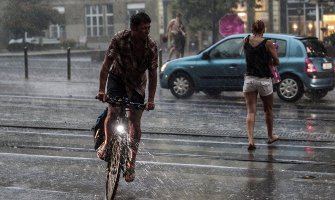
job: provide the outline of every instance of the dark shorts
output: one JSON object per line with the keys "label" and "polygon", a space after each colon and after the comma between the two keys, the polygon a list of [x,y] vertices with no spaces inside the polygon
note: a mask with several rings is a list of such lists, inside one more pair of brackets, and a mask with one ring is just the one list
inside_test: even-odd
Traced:
{"label": "dark shorts", "polygon": [[174,42],[174,46],[176,51],[179,52],[184,52],[185,42],[185,36],[182,36],[184,35],[180,32],[178,32],[175,37]]}
{"label": "dark shorts", "polygon": [[[109,73],[107,84],[107,95],[111,98],[119,97],[120,98],[126,97],[128,98],[125,85],[121,78],[111,73]],[[136,103],[144,104],[144,101],[145,97],[141,95],[137,92],[135,90],[133,91],[132,92],[132,96],[130,99],[131,102]]]}

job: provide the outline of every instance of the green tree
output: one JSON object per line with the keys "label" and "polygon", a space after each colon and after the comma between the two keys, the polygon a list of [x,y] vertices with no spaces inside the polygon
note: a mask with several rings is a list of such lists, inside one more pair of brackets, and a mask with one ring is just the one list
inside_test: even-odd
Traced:
{"label": "green tree", "polygon": [[182,13],[184,22],[187,26],[188,30],[193,32],[200,31],[205,31],[212,30],[213,34],[213,41],[216,41],[217,37],[218,29],[218,25],[219,19],[227,13],[232,12],[232,8],[236,6],[237,0],[205,0],[207,1],[201,0],[174,0],[172,3],[172,7],[174,11]]}
{"label": "green tree", "polygon": [[44,3],[40,0],[12,0],[7,2],[8,3],[4,11],[3,16],[2,22],[3,26],[10,34],[16,38],[23,37],[26,31],[29,35],[39,36],[43,34],[43,30],[47,29],[50,24],[64,24],[65,20],[63,15],[59,14],[57,10],[53,9],[50,5]]}
{"label": "green tree", "polygon": [[[234,12],[231,10],[236,7],[237,3],[241,3],[247,6],[247,31],[250,31],[253,22],[255,17],[255,8],[261,8],[262,6],[259,0],[172,0],[172,8],[174,11],[182,13],[188,29],[193,32],[198,31],[203,31],[212,30],[213,34],[213,41],[215,42],[217,38],[218,28],[218,22],[221,17],[228,13]],[[270,10],[269,9],[270,15],[270,21],[271,25],[270,30],[272,30],[272,8],[273,0],[269,0]]]}
{"label": "green tree", "polygon": [[172,3],[172,7],[174,11],[182,13],[183,18],[186,22],[189,29],[193,31],[202,30],[208,30],[212,28],[212,19],[218,22],[220,18],[226,14],[226,13],[231,12],[231,9],[236,6],[236,0],[224,0],[226,1],[218,0],[205,0],[207,1],[199,0],[174,0]]}

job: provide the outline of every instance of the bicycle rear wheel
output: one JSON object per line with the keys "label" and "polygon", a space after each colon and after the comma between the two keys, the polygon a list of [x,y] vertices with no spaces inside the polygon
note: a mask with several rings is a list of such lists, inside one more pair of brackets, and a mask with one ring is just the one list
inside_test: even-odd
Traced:
{"label": "bicycle rear wheel", "polygon": [[120,161],[121,157],[121,147],[118,141],[116,140],[113,145],[112,150],[112,154],[110,162],[108,162],[107,166],[106,185],[106,199],[108,200],[112,200],[115,198],[117,190],[118,184],[120,177],[121,169],[121,165]]}

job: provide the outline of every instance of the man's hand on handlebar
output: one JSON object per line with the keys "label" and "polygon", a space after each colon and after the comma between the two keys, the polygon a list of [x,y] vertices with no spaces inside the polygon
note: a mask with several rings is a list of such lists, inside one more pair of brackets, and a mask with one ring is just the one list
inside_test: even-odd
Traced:
{"label": "man's hand on handlebar", "polygon": [[147,111],[156,109],[155,108],[155,103],[153,101],[149,101],[145,104],[141,104],[129,102],[128,100],[126,101],[121,100],[123,99],[109,99],[109,97],[103,92],[98,91],[100,92],[96,95],[95,99],[97,99],[103,102],[106,102],[114,104],[114,105],[117,104],[122,105],[120,104],[125,103],[126,107],[134,107],[138,109],[140,109],[140,108],[145,110]]}
{"label": "man's hand on handlebar", "polygon": [[154,110],[155,107],[155,103],[153,102],[149,102],[149,100],[146,104],[145,110],[149,111],[150,110]]}

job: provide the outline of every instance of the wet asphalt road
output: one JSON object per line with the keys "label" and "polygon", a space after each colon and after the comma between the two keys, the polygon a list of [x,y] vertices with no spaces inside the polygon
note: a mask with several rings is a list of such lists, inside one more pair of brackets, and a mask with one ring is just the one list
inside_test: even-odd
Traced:
{"label": "wet asphalt road", "polygon": [[[251,153],[246,150],[247,146],[245,127],[245,107],[242,94],[238,92],[226,92],[218,98],[209,98],[200,93],[187,100],[177,100],[167,91],[159,88],[157,92],[157,107],[155,111],[145,112],[142,123],[143,133],[137,165],[137,179],[129,185],[122,180],[118,192],[118,199],[300,199],[333,199],[335,182],[335,91],[318,102],[312,102],[305,97],[296,103],[285,103],[275,97],[275,130],[281,137],[281,141],[271,145],[266,145],[266,135],[260,103],[255,130],[257,150]],[[104,199],[104,162],[97,159],[94,152],[90,129],[99,113],[105,105],[93,99],[98,85],[99,62],[92,62],[87,58],[72,58],[72,79],[67,81],[66,60],[62,56],[51,58],[37,57],[29,59],[29,80],[24,79],[23,61],[17,58],[1,58],[0,65],[0,180],[0,199]]]}

